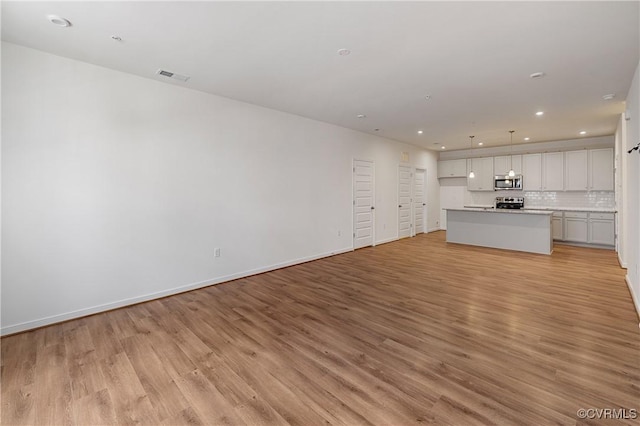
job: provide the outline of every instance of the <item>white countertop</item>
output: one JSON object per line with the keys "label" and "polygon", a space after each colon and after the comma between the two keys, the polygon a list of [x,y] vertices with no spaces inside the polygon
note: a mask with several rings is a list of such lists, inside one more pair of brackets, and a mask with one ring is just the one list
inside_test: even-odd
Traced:
{"label": "white countertop", "polygon": [[[525,205],[524,210],[554,211],[560,212],[564,211],[575,212],[586,212],[609,213],[615,213],[618,211],[614,208],[609,208],[587,207],[562,207],[542,206],[526,207]],[[464,205],[464,208],[472,208],[491,209],[495,206],[491,205]]]}
{"label": "white countertop", "polygon": [[552,215],[554,211],[550,210],[544,210],[522,209],[495,209],[492,207],[469,207],[467,208],[445,208],[442,210],[455,211],[480,212],[492,213],[513,214],[545,215]]}
{"label": "white countertop", "polygon": [[541,207],[538,206],[534,207],[525,207],[524,210],[528,210],[530,209],[534,210],[555,211],[562,212],[560,211],[581,212],[586,212],[609,213],[615,213],[618,211],[614,208],[608,208],[586,207]]}

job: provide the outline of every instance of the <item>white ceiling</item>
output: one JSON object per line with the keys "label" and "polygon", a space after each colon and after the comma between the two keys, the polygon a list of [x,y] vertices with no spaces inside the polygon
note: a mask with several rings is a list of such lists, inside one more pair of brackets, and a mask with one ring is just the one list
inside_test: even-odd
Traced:
{"label": "white ceiling", "polygon": [[[532,142],[578,138],[582,129],[590,136],[613,135],[640,55],[640,10],[638,1],[506,2],[35,2],[2,1],[2,39],[51,53],[307,117],[433,149],[468,149],[470,134],[486,146],[509,144],[508,129],[515,129],[514,144],[528,135]],[[175,82],[154,74],[160,68],[192,77],[187,83]],[[73,26],[63,29],[48,22],[48,14],[57,14],[71,21]],[[547,73],[543,79],[530,79],[529,74],[540,71]],[[346,57],[336,54],[343,47],[353,52]],[[614,100],[604,101],[602,95],[616,93]],[[546,113],[540,118],[534,115],[539,109]],[[122,37],[120,42],[111,39],[112,34]]]}

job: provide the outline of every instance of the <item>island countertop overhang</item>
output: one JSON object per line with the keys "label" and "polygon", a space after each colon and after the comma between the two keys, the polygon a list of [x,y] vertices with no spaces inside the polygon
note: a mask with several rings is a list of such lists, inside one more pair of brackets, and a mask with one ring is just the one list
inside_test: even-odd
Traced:
{"label": "island countertop overhang", "polygon": [[511,209],[498,209],[494,208],[472,207],[467,208],[443,208],[443,210],[452,211],[478,212],[492,213],[511,214],[525,214],[542,215],[546,215],[551,216],[553,213],[553,211],[547,210]]}

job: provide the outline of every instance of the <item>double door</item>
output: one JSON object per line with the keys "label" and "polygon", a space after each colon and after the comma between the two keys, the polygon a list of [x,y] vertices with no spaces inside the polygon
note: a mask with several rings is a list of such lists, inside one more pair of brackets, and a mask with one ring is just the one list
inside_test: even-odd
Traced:
{"label": "double door", "polygon": [[424,233],[426,229],[426,171],[423,169],[415,169],[415,172],[410,166],[399,166],[398,175],[398,238],[404,238],[416,235],[420,233]]}

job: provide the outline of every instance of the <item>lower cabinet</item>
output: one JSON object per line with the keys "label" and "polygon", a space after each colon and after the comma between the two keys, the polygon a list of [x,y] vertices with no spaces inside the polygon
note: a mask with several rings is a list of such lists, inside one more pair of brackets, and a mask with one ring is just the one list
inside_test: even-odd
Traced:
{"label": "lower cabinet", "polygon": [[552,218],[552,232],[554,240],[589,244],[615,246],[615,213],[559,212],[554,212]]}
{"label": "lower cabinet", "polygon": [[564,212],[564,240],[566,241],[586,243],[588,242],[588,213],[576,212]]}
{"label": "lower cabinet", "polygon": [[615,234],[614,213],[589,213],[589,242],[593,244],[615,245]]}
{"label": "lower cabinet", "polygon": [[554,212],[552,216],[552,238],[555,240],[564,240],[563,223],[563,212]]}

